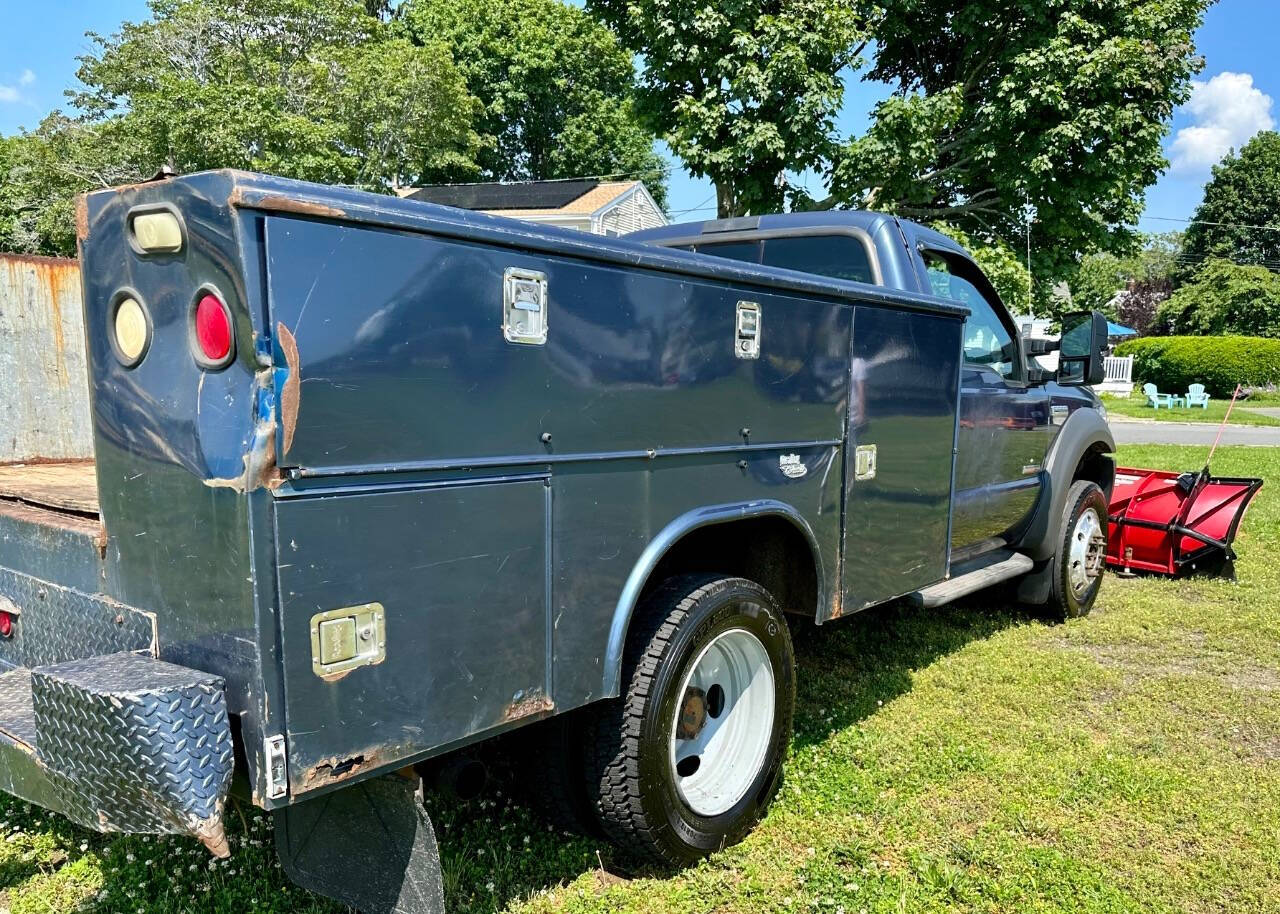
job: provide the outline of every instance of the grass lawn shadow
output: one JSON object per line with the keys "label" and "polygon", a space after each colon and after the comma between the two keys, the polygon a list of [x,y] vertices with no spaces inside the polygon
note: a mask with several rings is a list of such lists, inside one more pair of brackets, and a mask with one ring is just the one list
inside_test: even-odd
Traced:
{"label": "grass lawn shadow", "polygon": [[977,640],[985,639],[1007,628],[1035,620],[1031,610],[1001,599],[998,591],[978,594],[950,605],[929,609],[916,608],[900,602],[879,606],[821,626],[792,624],[798,664],[795,746],[801,748],[826,739],[830,732],[853,725],[875,713],[884,704],[912,689],[913,673]]}

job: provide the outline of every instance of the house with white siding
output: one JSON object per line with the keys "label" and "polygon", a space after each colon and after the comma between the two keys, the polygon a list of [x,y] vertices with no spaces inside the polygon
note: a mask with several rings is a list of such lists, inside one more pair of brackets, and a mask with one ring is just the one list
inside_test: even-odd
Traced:
{"label": "house with white siding", "polygon": [[568,179],[564,180],[515,183],[485,183],[438,185],[403,189],[398,192],[403,197],[604,235],[616,236],[643,229],[666,225],[668,220],[641,181],[607,181],[592,179]]}

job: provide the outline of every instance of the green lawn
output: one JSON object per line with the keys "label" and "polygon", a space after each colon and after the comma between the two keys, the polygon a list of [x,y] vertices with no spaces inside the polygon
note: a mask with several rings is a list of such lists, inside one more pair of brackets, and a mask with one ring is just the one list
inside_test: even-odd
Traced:
{"label": "green lawn", "polygon": [[[1108,411],[1113,414],[1145,419],[1176,422],[1204,422],[1217,424],[1223,421],[1230,399],[1212,399],[1206,408],[1190,408],[1180,407],[1155,409],[1147,405],[1146,397],[1140,391],[1127,398],[1104,395],[1102,399]],[[1280,420],[1249,410],[1250,406],[1280,407],[1280,397],[1254,397],[1247,401],[1238,401],[1232,410],[1230,420],[1231,424],[1280,426]]]}
{"label": "green lawn", "polygon": [[[1263,475],[1268,479],[1242,529],[1238,584],[1217,580],[1108,579],[1093,616],[1063,625],[1037,619],[988,596],[942,610],[876,609],[817,630],[796,627],[800,680],[797,728],[785,784],[769,817],[745,843],[683,873],[637,871],[605,845],[553,832],[503,791],[467,804],[434,801],[451,911],[624,912],[1072,912],[1280,912],[1280,562],[1280,449],[1223,448],[1214,469],[1225,475]],[[341,911],[288,886],[276,867],[265,817],[232,811],[234,857],[217,864],[194,841],[99,837],[14,800],[0,800],[0,910],[23,912]],[[1194,470],[1204,449],[1143,445],[1122,450],[1124,463]]]}

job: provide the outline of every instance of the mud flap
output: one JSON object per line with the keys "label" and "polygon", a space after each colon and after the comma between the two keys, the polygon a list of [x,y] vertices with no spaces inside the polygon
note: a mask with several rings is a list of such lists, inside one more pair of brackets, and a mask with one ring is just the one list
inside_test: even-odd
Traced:
{"label": "mud flap", "polygon": [[297,885],[358,909],[363,914],[445,914],[439,854],[434,830],[422,802],[421,779],[390,775],[365,781],[337,791],[275,812],[276,845],[283,869]]}

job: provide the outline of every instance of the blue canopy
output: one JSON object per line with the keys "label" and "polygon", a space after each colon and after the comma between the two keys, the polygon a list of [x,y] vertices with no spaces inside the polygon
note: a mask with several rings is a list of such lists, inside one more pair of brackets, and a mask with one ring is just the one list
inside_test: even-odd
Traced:
{"label": "blue canopy", "polygon": [[1137,331],[1131,328],[1108,321],[1108,337],[1134,336],[1137,335]]}

